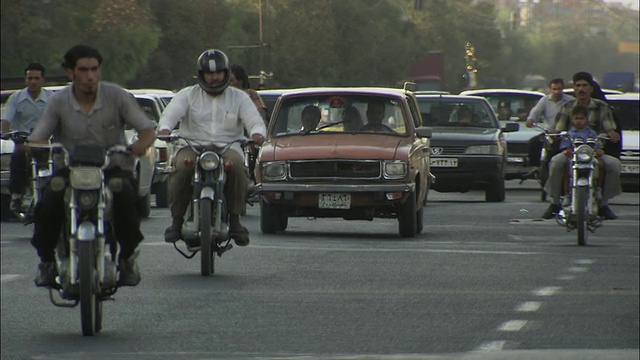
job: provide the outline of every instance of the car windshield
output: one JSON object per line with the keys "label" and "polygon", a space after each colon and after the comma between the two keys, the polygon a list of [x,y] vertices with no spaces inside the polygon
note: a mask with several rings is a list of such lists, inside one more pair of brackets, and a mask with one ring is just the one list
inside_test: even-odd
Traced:
{"label": "car windshield", "polygon": [[407,134],[406,117],[401,103],[393,98],[372,95],[324,94],[299,97],[294,97],[284,100],[277,114],[274,124],[270,126],[271,135],[278,136],[296,134],[310,135],[322,133],[368,133]]}
{"label": "car windshield", "polygon": [[462,127],[498,128],[499,125],[490,109],[485,102],[474,101],[454,100],[448,100],[436,98],[432,99],[418,98],[418,102],[423,121],[422,126]]}
{"label": "car windshield", "polygon": [[487,94],[478,95],[485,97],[489,102],[496,112],[499,120],[509,120],[513,117],[518,117],[520,121],[525,121],[530,111],[537,103],[542,96],[540,96],[529,94],[512,94],[507,93],[503,94]]}
{"label": "car windshield", "polygon": [[640,130],[640,108],[637,101],[629,100],[617,100],[615,101],[609,101],[609,103],[612,107],[614,112],[621,123],[622,130]]}

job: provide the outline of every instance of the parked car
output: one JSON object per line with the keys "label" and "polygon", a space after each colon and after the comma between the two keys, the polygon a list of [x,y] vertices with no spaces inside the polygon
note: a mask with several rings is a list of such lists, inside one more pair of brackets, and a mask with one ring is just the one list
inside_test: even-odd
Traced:
{"label": "parked car", "polygon": [[[423,225],[423,208],[426,203],[431,180],[429,160],[429,147],[430,129],[419,126],[421,121],[414,93],[402,89],[380,88],[310,88],[287,91],[277,100],[268,130],[267,138],[260,151],[256,174],[256,188],[261,196],[261,231],[267,234],[286,230],[289,217],[319,217],[342,218],[346,220],[372,220],[376,218],[397,218],[400,232],[401,237],[412,237],[421,232]],[[301,117],[308,107],[317,115],[317,125],[303,127]],[[370,130],[376,119],[380,122],[384,132]],[[374,119],[373,113],[380,115]],[[369,114],[370,122],[364,114]]]}
{"label": "parked car", "polygon": [[508,145],[505,138],[505,133],[518,131],[519,124],[510,122],[502,126],[488,101],[482,97],[454,95],[416,95],[423,121],[422,125],[432,128],[430,167],[436,180],[431,189],[441,192],[466,192],[470,190],[484,190],[486,202],[502,202],[505,198],[505,174],[507,163]]}
{"label": "parked car", "polygon": [[507,164],[505,175],[506,180],[518,179],[522,180],[532,178],[535,170],[540,164],[540,154],[543,144],[543,134],[537,128],[529,128],[523,125],[530,111],[545,94],[541,92],[535,91],[512,89],[481,89],[463,91],[459,95],[472,96],[480,96],[487,99],[496,113],[503,127],[509,122],[517,122],[522,123],[518,131],[504,134],[508,145]]}
{"label": "parked car", "polygon": [[638,192],[640,185],[640,104],[640,95],[637,93],[626,93],[624,94],[610,94],[606,95],[606,99],[616,115],[621,124],[622,132],[622,149],[620,154],[620,158],[622,165],[621,178],[623,190],[629,192]]}
{"label": "parked car", "polygon": [[[169,149],[167,143],[156,139],[154,143],[154,159],[155,163],[152,173],[152,179],[150,185],[150,194],[155,194],[156,207],[164,208],[168,207],[168,175]],[[168,100],[164,100],[162,96],[170,99],[170,95],[165,92],[173,93],[167,90],[143,89],[129,89],[129,92],[133,94],[140,106],[148,116],[157,125],[163,110],[165,109]]]}

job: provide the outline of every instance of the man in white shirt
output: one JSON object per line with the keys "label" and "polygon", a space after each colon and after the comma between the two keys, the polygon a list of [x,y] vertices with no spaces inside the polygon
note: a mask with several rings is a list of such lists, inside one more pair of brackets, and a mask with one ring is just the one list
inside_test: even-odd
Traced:
{"label": "man in white shirt", "polygon": [[[263,120],[251,99],[245,91],[230,86],[230,67],[228,57],[220,50],[212,49],[204,52],[199,56],[197,64],[198,74],[198,84],[183,89],[177,93],[162,114],[158,128],[158,136],[169,135],[180,121],[179,131],[182,136],[197,140],[198,145],[205,146],[212,145],[221,146],[244,137],[245,130],[256,144],[261,145],[266,134],[266,128]],[[247,229],[240,224],[240,216],[245,214],[249,179],[242,148],[236,142],[222,156],[225,162],[231,161],[234,165],[232,170],[228,172],[224,191],[229,214],[229,223],[231,235],[238,246],[246,246],[249,242],[249,234]],[[170,207],[172,218],[172,224],[165,232],[165,242],[174,243],[182,238],[181,230],[184,216],[188,207],[193,189],[191,183],[194,169],[185,165],[186,158],[195,161],[196,153],[187,145],[178,151],[173,160],[174,169],[170,175],[169,188]],[[197,244],[187,244],[193,247]]]}
{"label": "man in white shirt", "polygon": [[[26,87],[14,93],[8,100],[5,108],[2,114],[2,133],[6,133],[10,130],[30,132],[35,128],[48,102],[52,92],[43,88],[45,81],[45,69],[43,65],[39,63],[30,63],[24,68]],[[29,159],[27,153],[21,149],[23,144],[16,144],[14,152],[11,157],[10,174],[11,210],[16,213],[21,212],[22,198],[28,181]]]}
{"label": "man in white shirt", "polygon": [[550,81],[549,86],[549,94],[541,98],[535,106],[530,111],[526,124],[527,127],[532,127],[534,123],[543,122],[544,126],[548,129],[554,128],[556,115],[563,105],[572,100],[574,100],[574,98],[564,93],[564,80],[561,78],[555,78]]}

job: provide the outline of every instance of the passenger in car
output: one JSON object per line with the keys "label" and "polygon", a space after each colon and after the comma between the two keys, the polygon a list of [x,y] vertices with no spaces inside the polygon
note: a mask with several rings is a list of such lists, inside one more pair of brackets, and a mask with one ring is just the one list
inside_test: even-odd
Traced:
{"label": "passenger in car", "polygon": [[302,110],[301,117],[302,127],[301,132],[308,132],[316,130],[321,118],[321,112],[319,108],[313,105],[308,105]]}
{"label": "passenger in car", "polygon": [[513,113],[510,102],[505,100],[501,101],[500,102],[498,108],[498,119],[501,120],[509,120]]}
{"label": "passenger in car", "polygon": [[369,102],[366,114],[368,123],[361,129],[365,131],[384,132],[393,132],[393,130],[388,126],[382,123],[384,118],[385,112],[385,105],[383,101],[377,100]]}
{"label": "passenger in car", "polygon": [[461,123],[467,123],[465,124],[475,123],[473,116],[473,112],[471,108],[469,106],[463,105],[459,107],[457,111],[456,120]]}
{"label": "passenger in car", "polygon": [[356,107],[350,106],[345,108],[342,115],[344,123],[343,125],[345,131],[358,131],[362,126],[362,119],[359,111]]}

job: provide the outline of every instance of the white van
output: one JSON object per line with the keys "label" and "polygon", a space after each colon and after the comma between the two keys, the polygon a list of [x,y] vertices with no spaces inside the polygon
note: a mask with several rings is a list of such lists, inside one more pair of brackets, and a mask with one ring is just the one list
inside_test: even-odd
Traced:
{"label": "white van", "polygon": [[622,163],[621,179],[622,183],[623,191],[632,192],[638,192],[640,184],[640,93],[625,93],[623,94],[607,94],[606,98],[621,123],[622,129],[622,149],[620,159]]}

